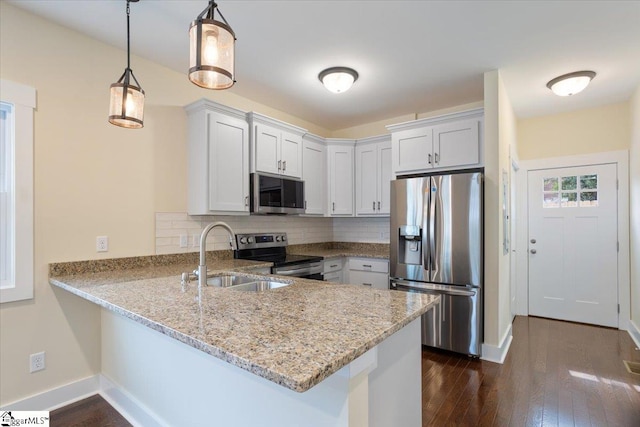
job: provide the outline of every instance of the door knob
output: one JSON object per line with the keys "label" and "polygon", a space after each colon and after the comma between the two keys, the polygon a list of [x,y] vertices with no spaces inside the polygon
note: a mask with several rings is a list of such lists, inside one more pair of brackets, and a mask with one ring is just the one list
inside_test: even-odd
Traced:
{"label": "door knob", "polygon": [[530,250],[531,254],[536,254],[537,252],[537,250],[536,249],[532,249]]}
{"label": "door knob", "polygon": [[529,241],[533,244],[537,243],[536,242],[536,239],[532,239]]}

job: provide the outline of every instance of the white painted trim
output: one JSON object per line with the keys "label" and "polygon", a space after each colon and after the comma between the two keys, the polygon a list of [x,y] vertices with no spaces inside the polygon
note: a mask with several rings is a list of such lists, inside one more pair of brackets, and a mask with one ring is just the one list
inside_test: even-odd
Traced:
{"label": "white painted trim", "polygon": [[625,331],[630,325],[630,241],[629,218],[629,150],[616,151],[561,157],[521,161],[520,165],[523,172],[518,183],[518,206],[517,231],[519,238],[516,252],[518,259],[517,291],[518,299],[516,303],[518,315],[528,315],[528,172],[536,170],[571,167],[601,164],[617,164],[617,169],[619,186],[618,193],[618,206],[617,210],[618,238],[620,245],[620,251],[618,255],[618,298],[620,306],[620,312],[618,318],[618,328]]}
{"label": "white painted trim", "polygon": [[245,121],[246,121],[247,112],[231,107],[203,98],[188,105],[184,107],[185,110],[189,115],[199,111],[213,111]]}
{"label": "white painted trim", "polygon": [[20,400],[9,403],[1,407],[0,410],[13,410],[20,411],[24,410],[39,411],[50,411],[62,407],[98,393],[100,388],[100,375],[94,375],[65,385],[42,392]]}
{"label": "white painted trim", "polygon": [[20,400],[12,402],[0,407],[0,411],[10,410],[23,411],[33,410],[52,411],[94,395],[99,394],[125,418],[135,427],[170,427],[165,423],[159,420],[155,414],[139,402],[123,389],[102,374],[97,374]]}
{"label": "white painted trim", "polygon": [[512,324],[510,323],[508,328],[502,338],[499,346],[496,346],[484,343],[482,345],[482,354],[481,359],[488,361],[503,364],[513,339],[512,332]]}
{"label": "white painted trim", "polygon": [[128,421],[135,427],[171,427],[157,417],[154,412],[141,403],[123,388],[115,383],[104,375],[100,375],[100,395],[124,417]]}
{"label": "white painted trim", "polygon": [[639,349],[640,347],[640,327],[633,322],[633,320],[629,320],[628,324],[629,328],[628,327],[628,332],[634,342]]}
{"label": "white painted trim", "polygon": [[480,107],[463,111],[448,113],[436,116],[424,118],[396,124],[388,125],[384,127],[391,133],[400,131],[413,129],[427,126],[431,126],[469,118],[480,117],[484,116],[484,107]]}

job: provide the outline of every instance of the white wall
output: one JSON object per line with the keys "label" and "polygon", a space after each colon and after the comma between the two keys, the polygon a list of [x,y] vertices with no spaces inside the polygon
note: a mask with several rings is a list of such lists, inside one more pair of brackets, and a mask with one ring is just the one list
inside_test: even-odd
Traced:
{"label": "white wall", "polygon": [[516,144],[516,121],[506,89],[498,71],[489,71],[484,75],[485,151],[485,254],[484,344],[483,351],[498,352],[501,346],[508,345],[508,333],[511,320],[510,307],[510,288],[509,283],[510,261],[509,254],[503,255],[502,241],[503,231],[503,221],[501,208],[503,199],[502,189],[503,177],[502,171],[510,172],[510,146]]}
{"label": "white wall", "polygon": [[640,84],[634,94],[630,102],[631,139],[630,150],[630,232],[631,254],[630,260],[631,270],[631,319],[635,327],[636,331],[640,332]]}

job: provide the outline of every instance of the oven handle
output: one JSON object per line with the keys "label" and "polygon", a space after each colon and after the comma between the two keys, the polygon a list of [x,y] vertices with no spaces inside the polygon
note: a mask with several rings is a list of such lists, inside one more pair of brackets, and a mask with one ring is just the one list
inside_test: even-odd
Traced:
{"label": "oven handle", "polygon": [[274,274],[286,276],[298,276],[302,274],[312,274],[321,273],[321,263],[314,263],[309,265],[302,268],[288,267],[282,267],[274,268],[272,272]]}

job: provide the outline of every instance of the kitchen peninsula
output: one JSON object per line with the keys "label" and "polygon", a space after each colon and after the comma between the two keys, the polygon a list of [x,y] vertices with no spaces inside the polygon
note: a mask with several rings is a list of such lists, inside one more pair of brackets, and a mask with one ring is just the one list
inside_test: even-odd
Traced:
{"label": "kitchen peninsula", "polygon": [[[199,301],[196,282],[181,288],[180,273],[194,269],[194,264],[183,259],[168,265],[161,256],[120,260],[106,260],[106,267],[99,261],[51,265],[50,283],[102,307],[102,374],[112,386],[103,392],[113,401],[124,399],[135,402],[146,412],[141,416],[149,425],[395,426],[419,426],[421,422],[421,354],[419,317],[438,302],[438,297],[301,279],[269,278],[289,282],[288,286],[261,292],[245,292],[232,289],[206,286]],[[264,268],[264,263],[227,259],[209,263],[215,274],[251,274],[252,270]]]}

